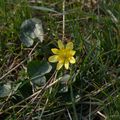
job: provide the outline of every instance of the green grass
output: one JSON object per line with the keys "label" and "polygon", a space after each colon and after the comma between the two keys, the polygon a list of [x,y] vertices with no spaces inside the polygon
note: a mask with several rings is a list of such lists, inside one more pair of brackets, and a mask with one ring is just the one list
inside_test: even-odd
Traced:
{"label": "green grass", "polygon": [[[84,2],[70,1],[66,1],[65,8],[66,13],[65,16],[65,36],[64,40],[66,44],[70,39],[74,44],[74,48],[76,51],[76,64],[72,65],[69,71],[62,69],[56,73],[55,68],[56,64],[51,65],[53,66],[51,73],[46,74],[46,76],[48,83],[41,87],[35,85],[31,83],[30,78],[26,71],[29,62],[34,60],[43,61],[47,61],[49,56],[52,54],[50,49],[56,46],[57,40],[62,39],[63,29],[62,27],[63,23],[62,15],[63,11],[63,1],[53,0],[45,0],[40,3],[30,3],[25,0],[20,1],[18,0],[13,1],[5,0],[0,0],[0,39],[0,78],[4,76],[0,81],[0,95],[6,93],[2,91],[2,86],[7,84],[11,85],[12,92],[8,95],[4,97],[0,97],[0,119],[11,120],[17,120],[24,119],[28,120],[33,118],[35,120],[42,118],[44,120],[48,119],[51,120],[85,120],[83,119],[92,120],[96,120],[104,117],[97,113],[98,111],[104,115],[108,120],[119,120],[120,110],[119,96],[120,94],[120,51],[120,13],[119,15],[120,7],[119,0],[109,0],[99,1],[99,3],[89,5],[88,2],[82,3]],[[19,37],[20,31],[20,27],[23,21],[27,19],[34,17],[41,19],[43,25],[44,33],[45,34],[43,43],[39,43],[35,49],[32,53],[29,60],[28,55],[35,45],[36,43],[30,48],[26,48],[21,42]],[[64,87],[69,89],[65,92],[60,92],[61,88],[63,84],[57,80],[67,74],[70,74],[70,79],[67,84],[64,84]],[[57,11],[60,13],[56,13],[44,10],[36,10],[29,7],[30,6],[40,6],[49,8]],[[6,75],[11,69],[19,64],[19,67],[16,67],[13,71]],[[55,81],[55,84],[49,87],[50,84]],[[23,62],[21,65],[21,60]]]}

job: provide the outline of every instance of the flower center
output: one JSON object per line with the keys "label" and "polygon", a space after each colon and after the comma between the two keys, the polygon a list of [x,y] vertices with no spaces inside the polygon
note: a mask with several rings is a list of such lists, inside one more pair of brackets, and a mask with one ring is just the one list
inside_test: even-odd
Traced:
{"label": "flower center", "polygon": [[66,60],[69,61],[69,59],[71,55],[70,56],[70,51],[66,49],[63,49],[61,50],[59,56],[61,61],[62,60],[64,63]]}

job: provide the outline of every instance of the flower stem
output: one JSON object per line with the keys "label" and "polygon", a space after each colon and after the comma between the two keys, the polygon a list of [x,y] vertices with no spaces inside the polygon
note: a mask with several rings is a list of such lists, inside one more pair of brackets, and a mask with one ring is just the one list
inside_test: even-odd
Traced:
{"label": "flower stem", "polygon": [[75,105],[75,101],[73,93],[72,82],[70,84],[70,92],[72,103],[73,110],[74,114],[74,120],[78,120],[77,112],[76,109]]}

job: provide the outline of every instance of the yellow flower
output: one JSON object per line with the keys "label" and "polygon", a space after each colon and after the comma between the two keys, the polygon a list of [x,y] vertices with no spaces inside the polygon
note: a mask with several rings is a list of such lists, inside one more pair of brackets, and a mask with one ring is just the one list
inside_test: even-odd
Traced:
{"label": "yellow flower", "polygon": [[58,40],[58,48],[60,49],[54,48],[50,50],[56,55],[50,56],[52,57],[49,57],[48,61],[50,62],[54,62],[52,63],[57,62],[58,62],[57,65],[57,70],[61,69],[63,66],[64,65],[67,70],[69,67],[69,63],[74,64],[76,61],[74,57],[72,56],[74,56],[76,51],[73,50],[73,43],[72,42],[68,42],[66,46],[64,46],[61,40]]}

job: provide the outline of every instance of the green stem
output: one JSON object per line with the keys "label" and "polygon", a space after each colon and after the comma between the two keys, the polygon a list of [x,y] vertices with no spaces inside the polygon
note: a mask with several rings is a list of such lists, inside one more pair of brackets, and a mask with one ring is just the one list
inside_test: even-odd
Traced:
{"label": "green stem", "polygon": [[74,114],[74,120],[78,120],[78,118],[75,105],[75,101],[74,97],[73,92],[72,84],[70,84],[70,92],[72,103],[73,110]]}

